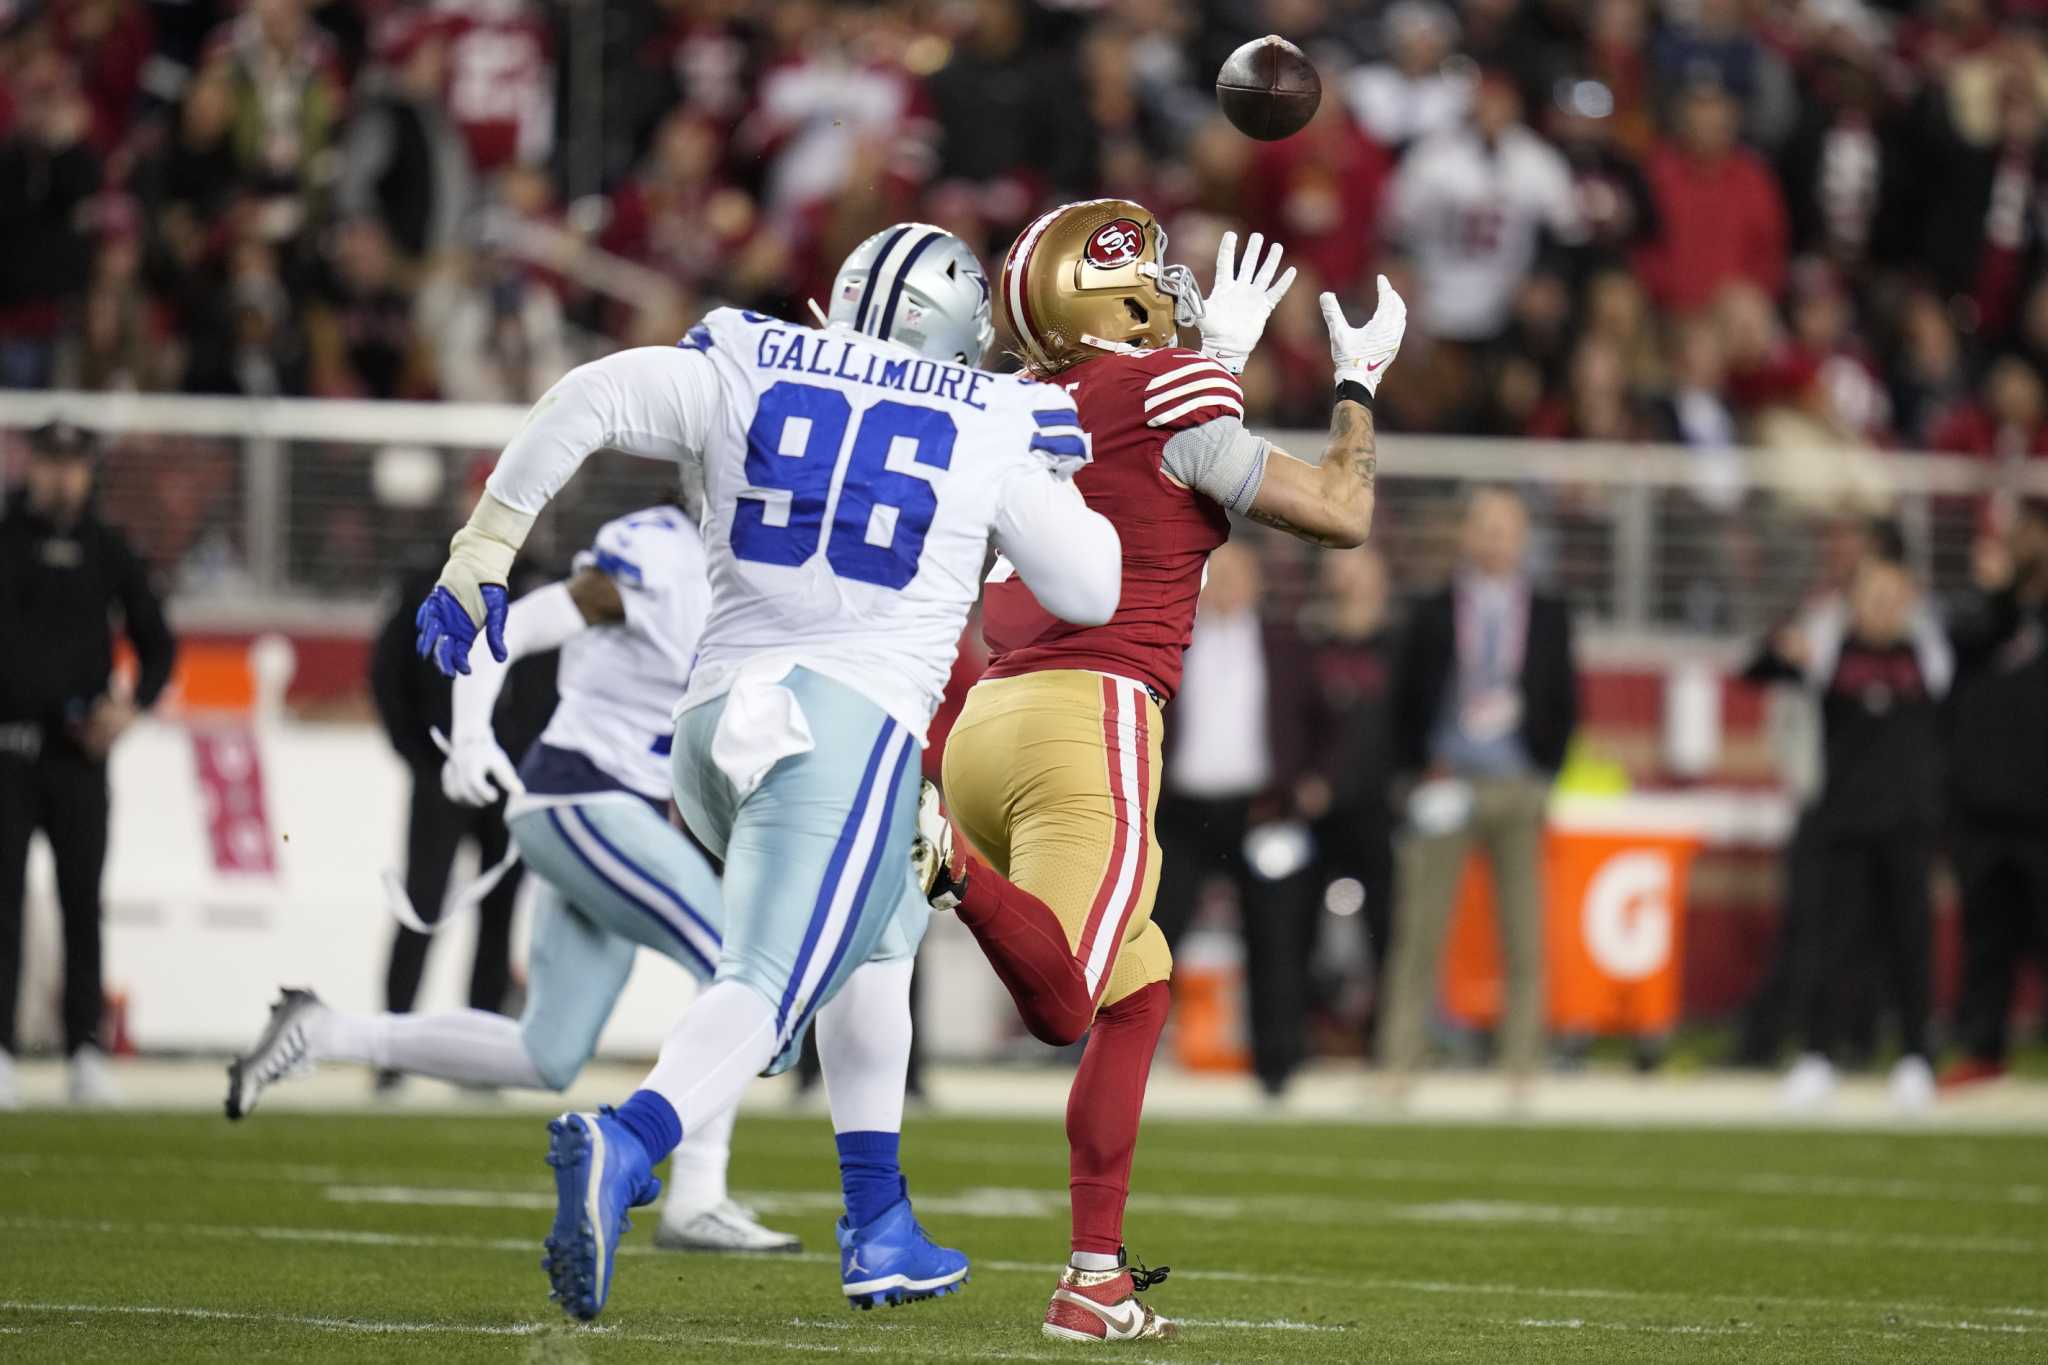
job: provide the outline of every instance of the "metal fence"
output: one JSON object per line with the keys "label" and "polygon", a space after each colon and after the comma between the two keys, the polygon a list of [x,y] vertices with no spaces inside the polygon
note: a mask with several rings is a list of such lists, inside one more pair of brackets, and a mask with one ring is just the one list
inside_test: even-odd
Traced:
{"label": "metal fence", "polygon": [[[1966,580],[1973,541],[2014,496],[2048,494],[2048,463],[1902,456],[1850,449],[1696,451],[1675,447],[1385,436],[1374,534],[1401,587],[1432,583],[1451,563],[1462,492],[1480,480],[1520,487],[1533,507],[1539,573],[1570,595],[1588,625],[1626,634],[1729,637],[1776,621],[1824,574],[1846,527],[1879,513],[1898,519],[1914,566],[1939,591]],[[437,563],[448,534],[464,518],[497,451],[522,422],[523,409],[485,405],[217,399],[51,392],[0,394],[0,461],[12,472],[25,430],[58,415],[103,432],[102,506],[166,578],[187,620],[339,614],[375,599],[401,569]],[[673,473],[663,464],[609,454],[590,461],[538,526],[532,548],[543,562],[564,563],[608,517],[666,497]],[[1281,604],[1312,591],[1313,553],[1270,535],[1262,539]],[[1278,432],[1277,444],[1312,458],[1324,443],[1320,432]]]}

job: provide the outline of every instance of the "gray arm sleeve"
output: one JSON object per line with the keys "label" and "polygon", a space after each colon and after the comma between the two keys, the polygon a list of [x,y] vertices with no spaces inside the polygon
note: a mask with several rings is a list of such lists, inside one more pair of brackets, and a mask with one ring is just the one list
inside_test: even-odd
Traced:
{"label": "gray arm sleeve", "polygon": [[1230,511],[1241,511],[1250,505],[1261,487],[1270,443],[1246,430],[1240,419],[1227,415],[1175,433],[1165,444],[1163,464],[1168,475],[1208,496]]}

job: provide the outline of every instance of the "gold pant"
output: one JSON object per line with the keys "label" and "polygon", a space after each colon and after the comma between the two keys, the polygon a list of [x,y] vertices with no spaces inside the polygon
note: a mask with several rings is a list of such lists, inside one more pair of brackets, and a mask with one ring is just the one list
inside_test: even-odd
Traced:
{"label": "gold pant", "polygon": [[996,871],[1047,905],[1059,919],[1098,1005],[1112,1004],[1171,974],[1171,953],[1152,916],[1161,856],[1153,827],[1161,766],[1161,712],[1143,686],[1091,671],[1056,670],[980,682],[971,690],[947,743],[943,764],[944,796],[957,827]]}

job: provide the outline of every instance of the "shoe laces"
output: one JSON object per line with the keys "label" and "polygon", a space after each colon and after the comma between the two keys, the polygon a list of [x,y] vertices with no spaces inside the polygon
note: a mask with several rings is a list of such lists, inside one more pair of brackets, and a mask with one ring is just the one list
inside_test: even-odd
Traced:
{"label": "shoe laces", "polygon": [[1132,1280],[1134,1292],[1143,1292],[1163,1282],[1169,1277],[1171,1266],[1164,1265],[1154,1268],[1147,1268],[1140,1259],[1129,1259],[1128,1266]]}
{"label": "shoe laces", "polygon": [[294,1071],[304,1062],[307,1048],[307,1031],[303,1025],[295,1025],[279,1041],[278,1047],[272,1050],[259,1072],[259,1079],[267,1085]]}

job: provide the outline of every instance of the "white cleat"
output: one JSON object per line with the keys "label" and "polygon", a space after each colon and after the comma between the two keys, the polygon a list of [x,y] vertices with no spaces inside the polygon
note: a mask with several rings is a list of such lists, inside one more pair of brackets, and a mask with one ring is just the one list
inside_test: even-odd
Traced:
{"label": "white cleat", "polygon": [[667,1250],[724,1253],[795,1253],[801,1250],[800,1240],[794,1235],[764,1227],[752,1211],[728,1199],[706,1208],[682,1211],[666,1205],[654,1236],[655,1246]]}
{"label": "white cleat", "polygon": [[13,1055],[0,1049],[0,1112],[10,1112],[22,1108],[22,1103]]}
{"label": "white cleat", "polygon": [[1837,1083],[1837,1074],[1831,1062],[1822,1054],[1808,1053],[1800,1056],[1779,1085],[1779,1107],[1792,1112],[1810,1112],[1820,1109],[1831,1099]]}
{"label": "white cleat", "polygon": [[87,1044],[74,1052],[69,1063],[68,1086],[69,1101],[73,1106],[89,1108],[108,1108],[120,1104],[120,1096],[112,1080],[107,1057],[96,1047]]}
{"label": "white cleat", "polygon": [[1902,1057],[1891,1071],[1888,1086],[1890,1101],[1895,1109],[1906,1114],[1924,1114],[1932,1108],[1936,1097],[1936,1081],[1927,1058],[1915,1054]]}
{"label": "white cleat", "polygon": [[911,862],[920,888],[934,908],[951,911],[958,906],[961,884],[953,877],[954,831],[943,810],[938,790],[931,782],[923,781],[917,813],[917,833],[912,845]]}
{"label": "white cleat", "polygon": [[252,1113],[261,1094],[274,1083],[311,1070],[314,1061],[311,1050],[311,1028],[325,1007],[311,990],[286,988],[272,1007],[269,1021],[252,1051],[228,1063],[228,1089],[225,1105],[226,1118],[235,1121]]}

